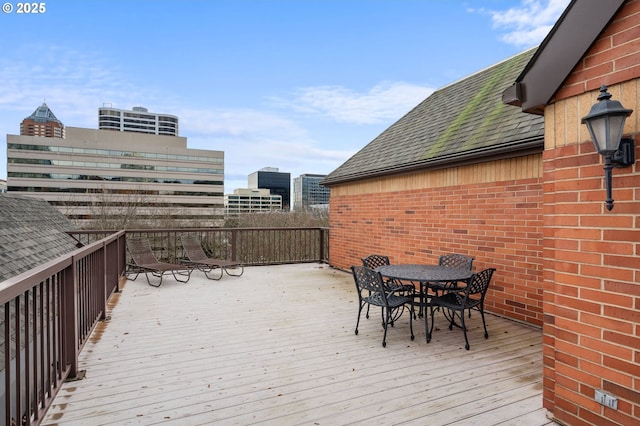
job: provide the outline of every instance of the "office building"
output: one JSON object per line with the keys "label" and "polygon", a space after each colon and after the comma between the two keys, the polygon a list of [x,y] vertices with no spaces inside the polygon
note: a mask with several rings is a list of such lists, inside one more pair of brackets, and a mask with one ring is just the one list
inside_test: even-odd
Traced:
{"label": "office building", "polygon": [[135,107],[131,110],[124,110],[108,107],[99,108],[98,127],[101,130],[112,130],[126,132],[131,132],[171,136],[178,136],[178,117],[174,115],[151,113],[144,107]]}
{"label": "office building", "polygon": [[291,195],[291,178],[290,173],[279,172],[279,168],[270,167],[266,167],[248,176],[248,187],[251,189],[269,189],[272,195],[280,195],[282,198],[282,211],[290,211]]}
{"label": "office building", "polygon": [[225,214],[230,215],[235,215],[245,213],[256,213],[276,211],[282,210],[282,196],[271,194],[269,189],[243,189],[234,189],[233,194],[225,194],[224,198]]}
{"label": "office building", "polygon": [[329,204],[330,191],[328,187],[321,186],[320,183],[327,175],[313,174],[303,174],[298,177],[294,178],[293,182],[294,206],[294,210],[303,210],[309,208],[327,208]]}
{"label": "office building", "polygon": [[157,227],[162,226],[162,219],[173,225],[188,226],[222,226],[224,221],[224,152],[187,148],[187,138],[180,137],[67,127],[65,138],[7,135],[8,178],[7,183],[8,191],[15,194],[35,196],[46,200],[83,228],[99,228],[115,217],[134,215],[141,221]]}
{"label": "office building", "polygon": [[43,103],[29,116],[22,121],[20,125],[20,135],[56,138],[64,138],[64,125],[53,113],[45,103]]}

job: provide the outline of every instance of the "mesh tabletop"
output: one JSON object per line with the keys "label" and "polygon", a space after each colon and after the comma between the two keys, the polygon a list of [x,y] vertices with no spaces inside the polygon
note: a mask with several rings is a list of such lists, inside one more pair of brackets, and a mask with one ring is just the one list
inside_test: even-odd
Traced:
{"label": "mesh tabletop", "polygon": [[444,266],[434,265],[408,264],[400,264],[396,265],[384,265],[375,269],[385,277],[393,279],[413,281],[414,282],[434,282],[457,281],[462,281],[466,280],[472,276],[473,272],[468,269],[460,268],[453,268]]}

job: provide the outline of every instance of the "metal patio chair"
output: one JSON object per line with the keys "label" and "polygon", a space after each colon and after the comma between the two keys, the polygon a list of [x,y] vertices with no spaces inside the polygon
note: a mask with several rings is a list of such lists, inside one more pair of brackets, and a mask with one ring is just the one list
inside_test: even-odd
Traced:
{"label": "metal patio chair", "polygon": [[[387,279],[383,278],[385,285],[389,291],[396,291],[400,294],[409,297],[415,297],[415,286],[412,284],[404,284],[395,280]],[[361,259],[364,267],[371,269],[375,269],[378,267],[391,264],[388,256],[376,254],[371,254]],[[369,306],[367,306],[366,318],[369,319]]]}
{"label": "metal patio chair", "polygon": [[472,270],[473,257],[468,256],[460,254],[446,254],[439,257],[438,265],[443,266],[458,268],[462,268]]}
{"label": "metal patio chair", "polygon": [[[447,254],[439,256],[438,266],[444,266],[454,268],[460,268],[470,270],[472,269],[473,257],[468,256],[460,254]],[[456,283],[452,282],[444,282],[446,283],[441,283],[433,287],[436,291],[436,296],[441,295],[441,292],[447,289],[448,287],[455,286]]]}
{"label": "metal patio chair", "polygon": [[[466,269],[471,270],[474,258],[466,255],[458,254],[452,253],[454,254],[447,254],[439,256],[439,265],[444,266],[455,268],[462,268]],[[435,289],[437,296],[442,294],[442,292],[448,288],[456,285],[458,283],[452,282],[441,283]],[[469,317],[471,319],[471,310],[468,311]]]}
{"label": "metal patio chair", "polygon": [[396,293],[399,290],[388,291],[380,273],[363,266],[351,266],[359,300],[358,316],[355,330],[355,334],[358,335],[358,330],[361,313],[365,305],[372,305],[382,307],[382,324],[384,331],[382,346],[386,348],[386,338],[388,327],[394,323],[401,315],[407,306],[410,312],[409,316],[410,336],[412,341],[415,338],[412,326],[413,314],[413,299]]}
{"label": "metal patio chair", "polygon": [[484,313],[484,301],[493,273],[497,270],[494,268],[489,268],[473,275],[467,282],[466,286],[456,291],[449,291],[440,296],[433,296],[430,301],[431,326],[427,336],[427,343],[431,340],[432,333],[434,325],[434,312],[439,306],[447,310],[449,314],[445,316],[449,322],[449,329],[452,330],[453,326],[457,325],[455,321],[458,317],[461,322],[460,326],[463,330],[465,339],[465,349],[469,350],[470,347],[467,335],[467,330],[465,322],[465,311],[473,309],[478,310],[481,314],[484,330],[484,334],[485,340],[488,336]]}
{"label": "metal patio chair", "polygon": [[[127,278],[131,275],[135,275],[131,280],[136,280],[140,273],[144,273],[149,285],[159,287],[162,283],[164,274],[171,273],[176,281],[184,283],[189,281],[192,269],[189,265],[164,262],[157,259],[153,252],[148,239],[146,237],[128,236],[126,240],[127,249],[131,256],[133,263],[127,265]],[[159,283],[154,283],[149,279],[149,274],[159,279]]]}

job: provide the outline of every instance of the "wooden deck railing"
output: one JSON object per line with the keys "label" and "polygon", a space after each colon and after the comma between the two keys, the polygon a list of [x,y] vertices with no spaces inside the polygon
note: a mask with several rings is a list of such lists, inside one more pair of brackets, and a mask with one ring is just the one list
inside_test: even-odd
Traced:
{"label": "wooden deck railing", "polygon": [[[215,258],[240,261],[246,266],[293,263],[316,262],[328,263],[329,255],[329,228],[306,227],[304,228],[200,228],[178,229],[147,229],[127,230],[126,235],[147,235],[158,259],[174,263],[184,257],[180,241],[180,233],[185,232],[198,233],[208,254]],[[111,233],[111,231],[84,231],[70,234],[79,241],[86,244]]]}
{"label": "wooden deck railing", "polygon": [[98,321],[105,318],[107,302],[112,293],[118,290],[119,281],[125,270],[125,232],[121,231],[94,242],[64,256],[46,263],[10,279],[0,283],[0,323],[2,323],[0,380],[4,384],[0,402],[0,423],[8,425],[24,425],[39,424],[64,380],[81,376],[77,365],[78,355]]}
{"label": "wooden deck railing", "polygon": [[325,228],[204,228],[197,229],[134,230],[114,232],[110,231],[85,231],[68,233],[84,246],[67,255],[0,283],[0,321],[2,333],[0,337],[0,379],[4,389],[0,397],[0,424],[13,425],[38,425],[64,381],[82,376],[77,364],[78,355],[98,321],[105,319],[108,298],[119,288],[119,280],[125,274],[127,262],[126,237],[132,235],[147,234],[158,258],[173,262],[184,258],[180,238],[180,232],[197,232],[210,256],[218,258],[241,261],[245,266],[311,262],[329,262],[329,231]]}

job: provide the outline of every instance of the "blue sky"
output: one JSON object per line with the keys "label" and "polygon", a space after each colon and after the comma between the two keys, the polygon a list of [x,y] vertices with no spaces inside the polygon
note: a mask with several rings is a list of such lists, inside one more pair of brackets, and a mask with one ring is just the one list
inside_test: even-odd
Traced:
{"label": "blue sky", "polygon": [[225,151],[225,193],[247,186],[247,175],[264,167],[275,167],[295,177],[303,173],[328,174],[434,91],[540,43],[570,0],[239,0],[126,1],[53,0],[44,2],[44,14],[16,14],[17,2],[1,0],[13,6],[13,12],[0,14],[0,131],[3,141],[0,150],[0,179],[6,179],[6,134],[19,134],[19,123],[45,101],[65,126],[97,128],[97,109],[106,104],[122,109],[143,106],[154,112],[178,115],[181,136],[187,137],[188,147]]}

